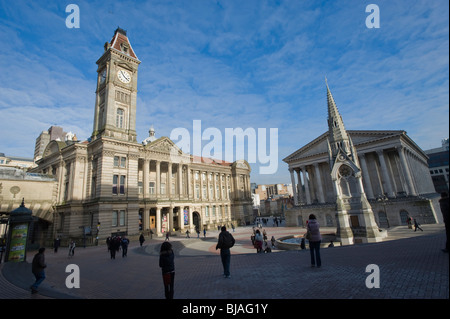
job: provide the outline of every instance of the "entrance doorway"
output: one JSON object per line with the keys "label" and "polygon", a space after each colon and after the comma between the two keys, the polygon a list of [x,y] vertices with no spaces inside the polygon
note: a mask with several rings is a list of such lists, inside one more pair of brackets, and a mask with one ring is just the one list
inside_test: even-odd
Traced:
{"label": "entrance doorway", "polygon": [[200,227],[201,223],[200,216],[198,212],[194,211],[192,215],[193,217],[193,224],[195,228],[195,229],[200,231],[201,229]]}

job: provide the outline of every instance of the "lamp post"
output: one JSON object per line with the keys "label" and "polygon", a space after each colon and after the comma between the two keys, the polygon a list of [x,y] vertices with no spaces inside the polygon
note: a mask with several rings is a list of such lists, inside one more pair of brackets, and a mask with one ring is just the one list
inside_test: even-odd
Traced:
{"label": "lamp post", "polygon": [[[387,215],[386,206],[386,201],[388,201],[388,197],[384,194],[377,196],[377,201],[382,202],[383,208],[384,208],[384,212],[386,219],[387,228],[389,228],[390,227],[389,222]],[[381,225],[381,220],[380,223]]]}
{"label": "lamp post", "polygon": [[5,262],[22,262],[26,261],[26,254],[28,239],[29,235],[30,223],[33,222],[32,211],[24,206],[24,200],[23,198],[20,207],[10,212],[6,249]]}

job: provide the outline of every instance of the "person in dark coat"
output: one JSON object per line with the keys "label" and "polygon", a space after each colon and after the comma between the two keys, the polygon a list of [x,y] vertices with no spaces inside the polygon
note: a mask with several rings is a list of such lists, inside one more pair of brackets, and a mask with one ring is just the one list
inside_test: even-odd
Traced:
{"label": "person in dark coat", "polygon": [[314,214],[310,214],[307,226],[307,228],[311,235],[310,236],[309,243],[311,258],[311,267],[315,267],[316,265],[319,269],[321,266],[320,245],[322,239],[319,228],[320,228],[319,224]]}
{"label": "person in dark coat", "polygon": [[145,240],[145,238],[143,234],[141,234],[139,238],[140,246],[142,247],[143,244]]}
{"label": "person in dark coat", "polygon": [[450,230],[449,223],[449,197],[447,192],[443,192],[442,194],[441,192],[441,199],[439,200],[440,208],[442,213],[445,226],[446,234],[446,243],[445,248],[441,250],[447,253],[449,252],[449,234]]}
{"label": "person in dark coat", "polygon": [[159,266],[161,267],[164,287],[165,291],[165,299],[173,299],[174,295],[174,281],[175,271],[174,258],[174,254],[171,243],[167,241],[162,243],[160,250]]}
{"label": "person in dark coat", "polygon": [[220,232],[218,242],[216,246],[216,250],[220,249],[221,260],[223,265],[224,271],[224,277],[226,278],[230,278],[230,263],[231,257],[230,248],[234,246],[235,242],[235,240],[233,236],[227,231],[225,226],[224,225],[221,229],[221,234]]}
{"label": "person in dark coat", "polygon": [[32,263],[32,272],[36,279],[34,284],[30,286],[31,292],[35,294],[38,290],[37,289],[39,285],[43,282],[46,277],[45,274],[45,270],[44,270],[47,266],[45,262],[45,255],[44,257],[45,248],[40,248],[38,252],[34,257]]}

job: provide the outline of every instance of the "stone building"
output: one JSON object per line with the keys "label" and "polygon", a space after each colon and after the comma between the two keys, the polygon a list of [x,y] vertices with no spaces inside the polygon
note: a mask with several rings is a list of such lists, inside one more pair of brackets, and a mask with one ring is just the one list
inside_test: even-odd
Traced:
{"label": "stone building", "polygon": [[327,84],[328,126],[329,130],[282,160],[289,165],[293,187],[295,208],[291,209],[286,217],[289,225],[304,225],[310,213],[315,213],[323,226],[337,226],[343,205],[359,206],[356,211],[367,213],[348,213],[340,222],[347,225],[347,231],[367,233],[366,227],[376,228],[375,225],[367,225],[372,214],[378,227],[383,228],[406,224],[407,215],[416,218],[421,223],[436,223],[440,218],[435,193],[427,162],[428,157],[404,131],[376,131],[372,130],[362,131],[346,130]]}
{"label": "stone building", "polygon": [[137,142],[135,123],[137,114],[136,100],[138,67],[141,62],[137,57],[124,30],[118,28],[110,42],[105,43],[104,52],[97,62],[98,71],[93,132],[89,141],[50,141],[34,171],[56,177],[58,184],[54,213],[51,218],[53,227],[51,236],[59,235],[65,238],[81,237],[83,231],[100,239],[116,234],[132,236],[151,231],[158,236],[168,231],[182,231],[208,228],[231,223],[240,224],[250,222],[252,210],[250,186],[250,165],[243,159],[232,163],[197,157],[184,153],[167,137],[156,138],[154,128],[150,128],[150,137],[141,143]]}

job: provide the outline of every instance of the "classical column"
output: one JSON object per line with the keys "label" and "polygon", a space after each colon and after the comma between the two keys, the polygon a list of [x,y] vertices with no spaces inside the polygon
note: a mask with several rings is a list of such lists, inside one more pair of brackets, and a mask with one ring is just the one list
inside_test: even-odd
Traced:
{"label": "classical column", "polygon": [[168,224],[168,228],[171,233],[173,230],[173,222],[174,212],[173,214],[174,206],[172,205],[170,205],[169,209]]}
{"label": "classical column", "polygon": [[167,182],[166,189],[166,193],[168,196],[168,198],[172,198],[170,197],[174,194],[172,194],[172,162],[168,162]]}
{"label": "classical column", "polygon": [[182,180],[183,174],[183,167],[182,163],[178,163],[177,173],[178,181],[178,197],[180,198],[184,195],[183,188]]}
{"label": "classical column", "polygon": [[143,215],[142,217],[143,221],[142,229],[143,231],[151,229],[150,228],[150,210],[149,210],[145,208],[143,210]]}
{"label": "classical column", "polygon": [[298,197],[298,201],[299,205],[301,205],[303,201],[303,190],[301,177],[300,173],[300,169],[299,169],[297,170],[296,170],[298,182],[297,187]]}
{"label": "classical column", "polygon": [[308,178],[306,174],[306,168],[307,167],[303,166],[301,168],[303,176],[304,183],[305,185],[306,201],[309,206],[311,204],[311,200],[309,187],[309,183]]}
{"label": "classical column", "polygon": [[180,228],[180,230],[184,230],[184,207],[180,206],[179,207],[178,220],[178,224]]}
{"label": "classical column", "polygon": [[321,203],[325,203],[325,201],[322,184],[321,176],[319,168],[319,163],[314,163],[315,170],[316,174],[317,185],[319,196],[319,202]]}
{"label": "classical column", "polygon": [[161,184],[160,167],[161,162],[160,161],[156,161],[156,179],[155,192],[156,198],[158,198],[160,193]]}
{"label": "classical column", "polygon": [[193,216],[192,209],[189,205],[188,210],[188,215],[189,229],[193,229],[194,228],[193,223]]}
{"label": "classical column", "polygon": [[364,152],[363,154],[359,154],[360,163],[363,176],[363,179],[365,183],[365,189],[368,199],[374,199],[374,196],[370,178],[369,173],[367,166],[365,155]]}
{"label": "classical column", "polygon": [[160,207],[156,207],[156,234],[158,237],[162,236],[162,232],[161,225],[162,227],[161,214],[161,209]]}
{"label": "classical column", "polygon": [[400,146],[396,148],[400,157],[402,170],[406,180],[407,188],[407,193],[411,194],[412,195],[417,195],[412,179],[410,171],[406,157],[404,151],[404,147]]}
{"label": "classical column", "polygon": [[144,198],[148,197],[149,189],[149,177],[150,161],[146,159],[144,159],[143,172],[143,196]]}
{"label": "classical column", "polygon": [[289,168],[290,173],[291,177],[292,189],[293,189],[294,203],[295,206],[298,206],[298,200],[296,188],[297,188],[296,185],[295,181],[294,172],[293,168]]}
{"label": "classical column", "polygon": [[[193,187],[191,183],[192,183],[192,173],[190,168],[188,164],[186,168],[187,180],[187,187],[186,192],[187,190],[187,195],[188,199],[195,198],[195,187]],[[192,190],[192,194],[191,192]]]}
{"label": "classical column", "polygon": [[388,197],[395,197],[395,195],[393,192],[388,171],[383,152],[383,150],[377,150],[376,152],[378,155],[381,167],[381,171],[383,176],[383,178],[385,181],[385,187],[386,185],[385,193],[386,191]]}

